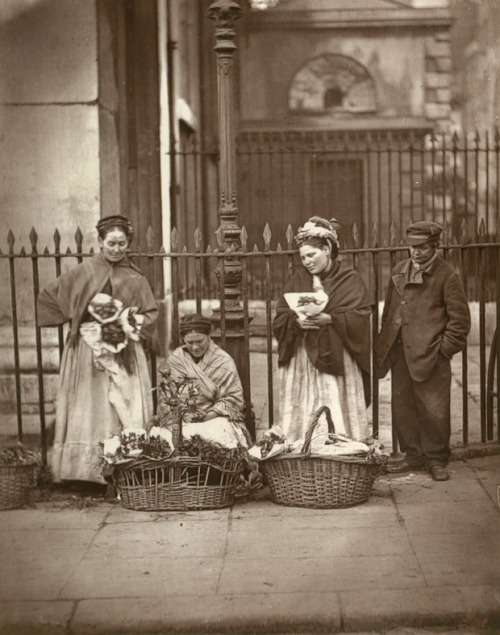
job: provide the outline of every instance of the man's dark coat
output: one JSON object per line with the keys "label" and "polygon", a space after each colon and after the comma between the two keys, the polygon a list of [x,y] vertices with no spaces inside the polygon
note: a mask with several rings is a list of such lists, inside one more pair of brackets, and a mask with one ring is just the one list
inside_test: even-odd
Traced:
{"label": "man's dark coat", "polygon": [[382,326],[375,351],[379,376],[385,376],[391,365],[390,352],[401,328],[402,344],[406,360],[412,380],[419,382],[429,377],[436,365],[438,353],[449,359],[464,347],[470,328],[470,312],[460,279],[452,267],[438,256],[427,270],[423,272],[421,283],[407,283],[411,263],[410,259],[401,262],[393,269],[392,278],[389,283],[382,318]]}

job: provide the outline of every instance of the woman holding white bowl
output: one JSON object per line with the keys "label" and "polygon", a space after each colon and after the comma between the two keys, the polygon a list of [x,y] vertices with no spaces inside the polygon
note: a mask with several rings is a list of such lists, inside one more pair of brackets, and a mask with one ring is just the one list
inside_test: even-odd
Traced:
{"label": "woman holding white bowl", "polygon": [[[330,408],[336,431],[359,441],[371,436],[366,409],[369,398],[370,344],[370,316],[372,307],[365,284],[357,271],[341,263],[338,257],[339,251],[338,231],[340,227],[335,218],[330,221],[314,215],[299,229],[296,238],[303,267],[292,276],[285,286],[283,297],[279,299],[273,324],[273,332],[278,342],[279,390],[279,422],[289,443],[304,438],[312,417],[319,407],[326,405]],[[315,436],[325,434],[318,424]],[[315,306],[319,306],[320,312],[313,315]]]}

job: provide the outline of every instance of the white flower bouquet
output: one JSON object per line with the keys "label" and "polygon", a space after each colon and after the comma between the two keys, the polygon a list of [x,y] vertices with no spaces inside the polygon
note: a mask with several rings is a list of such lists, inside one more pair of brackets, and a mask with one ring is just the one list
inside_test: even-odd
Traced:
{"label": "white flower bouquet", "polygon": [[317,291],[297,292],[289,292],[284,294],[284,297],[288,305],[297,315],[299,319],[303,320],[309,317],[317,315],[323,311],[328,301],[328,295],[322,290],[315,290]]}
{"label": "white flower bouquet", "polygon": [[145,429],[139,428],[133,428],[125,429],[119,434],[104,440],[104,458],[107,463],[114,465],[129,462],[140,457],[156,460],[167,458],[171,456],[174,450],[171,432],[167,429],[154,426],[148,433]]}
{"label": "white flower bouquet", "polygon": [[144,320],[144,316],[138,313],[137,307],[130,307],[124,308],[122,302],[104,293],[98,293],[93,297],[88,306],[88,312],[96,321],[83,323],[80,328],[80,332],[89,346],[98,354],[107,353],[118,353],[125,348],[130,340],[139,341],[140,333]]}

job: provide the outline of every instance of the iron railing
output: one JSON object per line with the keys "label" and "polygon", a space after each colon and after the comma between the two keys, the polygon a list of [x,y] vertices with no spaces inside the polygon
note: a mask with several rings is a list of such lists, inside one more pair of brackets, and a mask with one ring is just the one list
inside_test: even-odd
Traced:
{"label": "iron railing", "polygon": [[[371,242],[372,226],[377,226],[381,244],[390,241],[392,227],[399,234],[412,220],[431,219],[441,223],[446,221],[454,234],[459,234],[463,221],[477,228],[482,220],[486,236],[497,234],[496,225],[500,210],[500,131],[453,134],[434,134],[428,127],[418,130],[337,131],[331,130],[249,130],[240,132],[237,139],[237,187],[240,224],[248,228],[250,245],[261,241],[261,229],[267,221],[275,234],[282,234],[289,223],[295,227],[314,214],[337,218],[343,227],[346,241],[357,248]],[[176,195],[172,200],[172,224],[180,231],[180,242],[188,244],[197,225],[207,236],[214,228],[200,210],[218,207],[210,182],[215,182],[218,165],[217,149],[203,147],[193,133],[171,149],[170,160],[176,167]]]}
{"label": "iron railing", "polygon": [[[257,337],[266,356],[268,422],[272,424],[276,415],[273,396],[276,359],[273,351],[272,320],[276,298],[298,263],[292,228],[288,227],[282,243],[273,240],[271,229],[267,226],[262,234],[263,248],[247,250],[247,234],[243,228],[241,251],[228,253],[209,247],[192,251],[178,248],[177,236],[172,237],[177,250],[161,248],[158,252],[146,251],[133,254],[154,287],[155,261],[169,262],[172,276],[167,305],[171,348],[179,343],[176,337],[179,316],[187,310],[206,311],[223,300],[221,287],[207,284],[206,272],[213,272],[218,265],[222,277],[228,257],[240,259],[242,266],[241,303],[245,318],[244,351],[247,364]],[[93,249],[83,249],[81,231],[76,233],[76,251],[62,251],[58,231],[54,235],[54,247],[39,249],[37,233],[32,229],[30,249],[17,248],[11,231],[8,235],[8,250],[0,253],[0,279],[10,293],[4,295],[2,330],[3,345],[8,352],[2,365],[3,395],[10,393],[2,404],[3,414],[17,417],[17,437],[23,439],[27,402],[25,381],[36,378],[36,396],[30,406],[39,415],[41,442],[45,458],[47,449],[46,406],[54,397],[54,390],[48,397],[46,389],[48,378],[56,373],[64,342],[65,330],[59,326],[54,344],[48,342],[48,330],[35,326],[36,298],[41,287],[60,274],[93,254]],[[458,271],[470,300],[475,328],[470,345],[461,354],[461,386],[463,427],[462,440],[464,445],[469,444],[471,436],[483,443],[500,439],[498,421],[499,375],[497,371],[500,345],[500,337],[494,338],[500,319],[500,236],[487,236],[483,222],[473,235],[481,239],[472,242],[464,224],[460,236],[453,235],[446,222],[441,253]],[[392,267],[407,254],[407,249],[393,231],[389,243],[381,245],[374,229],[370,243],[360,247],[348,247],[343,250],[343,258],[360,272],[369,288],[373,302],[372,339],[376,340],[380,315],[380,305]],[[373,375],[371,384],[373,429],[375,435],[379,430],[379,381]],[[471,378],[469,367],[472,348],[478,360],[478,374]],[[187,268],[194,276],[193,284],[187,292],[183,284]],[[479,415],[470,419],[469,405],[471,399],[478,403]],[[225,345],[225,313],[222,309],[220,342]],[[151,364],[153,384],[156,376],[156,361],[153,357]],[[249,400],[253,393],[252,385],[244,387]],[[260,274],[259,286],[255,291],[255,270]],[[20,330],[30,341],[21,343]]]}

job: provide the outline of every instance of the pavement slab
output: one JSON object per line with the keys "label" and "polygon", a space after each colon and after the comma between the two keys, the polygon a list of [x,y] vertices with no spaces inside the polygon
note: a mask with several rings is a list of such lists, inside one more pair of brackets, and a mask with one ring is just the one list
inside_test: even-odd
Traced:
{"label": "pavement slab", "polygon": [[413,554],[399,556],[358,557],[274,558],[255,558],[251,560],[228,560],[223,567],[219,589],[221,593],[263,593],[266,589],[273,593],[305,593],[313,589],[329,592],[375,587],[379,588],[413,588],[426,585],[417,560]]}
{"label": "pavement slab", "polygon": [[419,635],[441,629],[443,634],[466,623],[475,635],[489,622],[500,619],[500,513],[495,491],[500,483],[500,456],[453,461],[450,482],[436,483],[425,473],[379,477],[367,503],[344,509],[295,508],[274,504],[267,487],[223,510],[191,512],[134,512],[115,502],[94,503],[82,509],[68,507],[60,500],[0,513],[0,634],[10,635],[38,633],[143,635],[174,633],[250,635],[254,633],[282,633],[306,635],[316,633],[359,632],[388,635],[388,629],[418,629],[389,635]]}
{"label": "pavement slab", "polygon": [[41,602],[26,601],[26,602],[14,601],[16,602],[0,602],[0,632],[4,635],[67,635],[67,628],[74,611],[74,603],[65,601]]}
{"label": "pavement slab", "polygon": [[306,593],[236,595],[230,594],[213,597],[177,598],[160,603],[152,598],[141,598],[133,602],[122,600],[87,600],[79,603],[71,623],[71,632],[77,635],[92,633],[110,633],[124,635],[128,633],[169,633],[186,632],[199,634],[224,633],[248,635],[262,633],[304,633],[313,626],[314,632],[337,633],[341,626],[341,615],[338,595],[327,593]]}
{"label": "pavement slab", "polygon": [[355,632],[366,629],[367,623],[375,630],[389,629],[398,626],[449,626],[469,625],[484,626],[493,615],[500,616],[500,606],[498,602],[498,590],[488,586],[465,586],[452,588],[446,587],[432,587],[413,589],[386,590],[386,589],[344,592],[340,594],[342,611],[343,627],[346,632]]}
{"label": "pavement slab", "polygon": [[198,596],[211,596],[215,594],[220,574],[221,560],[216,558],[181,557],[177,555],[169,558],[152,557],[130,558],[117,541],[115,557],[109,560],[84,559],[74,570],[72,575],[61,591],[58,599],[107,598],[127,598],[150,597],[161,598],[179,596],[188,596],[194,599]]}

